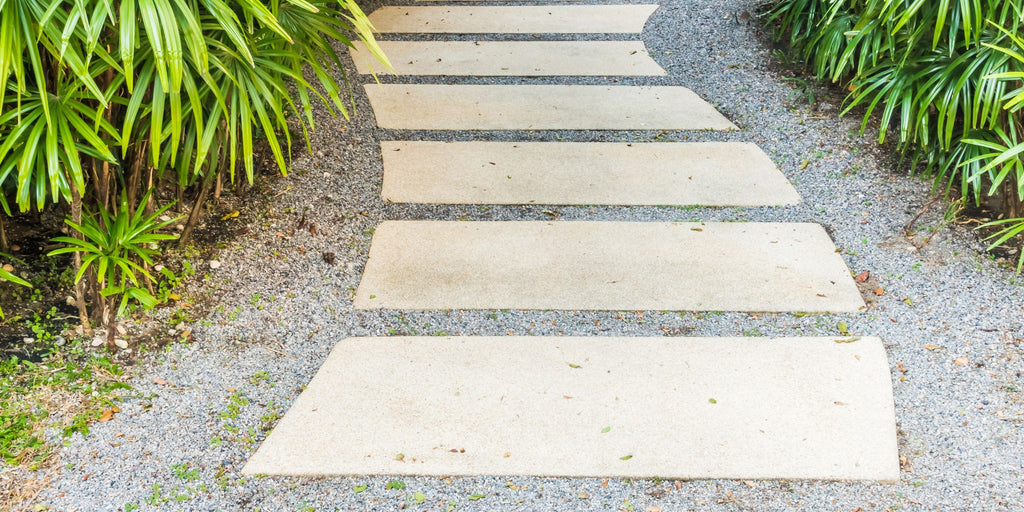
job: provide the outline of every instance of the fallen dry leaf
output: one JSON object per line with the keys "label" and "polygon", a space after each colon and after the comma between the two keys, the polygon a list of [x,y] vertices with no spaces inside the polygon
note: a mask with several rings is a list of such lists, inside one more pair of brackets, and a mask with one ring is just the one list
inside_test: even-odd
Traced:
{"label": "fallen dry leaf", "polygon": [[169,384],[169,382],[164,379],[158,377],[153,379],[153,382],[158,385],[165,386]]}
{"label": "fallen dry leaf", "polygon": [[105,409],[102,413],[100,417],[97,421],[100,422],[106,422],[111,420],[114,416],[114,411],[111,409]]}
{"label": "fallen dry leaf", "polygon": [[884,290],[881,288],[875,288],[871,291],[877,296],[883,296],[884,294]]}
{"label": "fallen dry leaf", "polygon": [[865,282],[869,279],[870,275],[869,271],[865,270],[858,274],[855,278],[857,282],[861,283]]}
{"label": "fallen dry leaf", "polygon": [[927,344],[922,347],[924,348],[931,351],[938,349],[940,346],[932,344]]}
{"label": "fallen dry leaf", "polygon": [[648,512],[661,512],[662,509],[660,507],[654,506],[649,506],[644,509]]}
{"label": "fallen dry leaf", "polygon": [[608,485],[609,481],[608,479],[604,479],[600,484],[602,488],[606,488]]}
{"label": "fallen dry leaf", "polygon": [[955,358],[954,360],[954,364],[958,366],[963,366],[968,365],[969,361],[968,357],[964,356],[963,356]]}

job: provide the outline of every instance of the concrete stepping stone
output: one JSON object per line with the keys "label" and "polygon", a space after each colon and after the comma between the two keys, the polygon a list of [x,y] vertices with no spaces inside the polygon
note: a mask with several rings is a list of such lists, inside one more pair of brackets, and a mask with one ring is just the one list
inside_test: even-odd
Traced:
{"label": "concrete stepping stone", "polygon": [[[396,75],[502,76],[662,76],[667,74],[649,55],[643,42],[639,41],[380,41],[379,45],[392,63]],[[372,67],[376,61],[366,52],[364,43],[356,42],[351,52],[358,71],[364,74],[378,72]]]}
{"label": "concrete stepping stone", "polygon": [[382,195],[386,201],[396,202],[464,204],[549,204],[758,206],[796,204],[801,200],[794,188],[763,151],[754,144],[741,142],[682,143],[516,142],[483,142],[381,141],[384,172]]}
{"label": "concrete stepping stone", "polygon": [[738,128],[688,88],[675,86],[514,85],[379,84],[365,84],[365,88],[379,127],[396,129],[455,130],[629,129],[646,130],[732,130]]}
{"label": "concrete stepping stone", "polygon": [[516,6],[425,5],[421,6],[385,6],[375,10],[369,16],[369,20],[379,33],[453,33],[468,34],[491,33],[640,33],[651,14],[657,9],[658,5],[538,5]]}
{"label": "concrete stepping stone", "polygon": [[687,310],[853,312],[864,305],[848,269],[822,227],[816,224],[777,223],[507,222],[385,221],[375,231],[363,276],[354,299],[356,309],[438,309]]}
{"label": "concrete stepping stone", "polygon": [[897,481],[899,474],[893,400],[887,356],[879,338],[571,338],[517,337],[417,338],[349,338],[339,342],[303,393],[243,468],[244,475],[519,475],[693,479],[833,479]]}

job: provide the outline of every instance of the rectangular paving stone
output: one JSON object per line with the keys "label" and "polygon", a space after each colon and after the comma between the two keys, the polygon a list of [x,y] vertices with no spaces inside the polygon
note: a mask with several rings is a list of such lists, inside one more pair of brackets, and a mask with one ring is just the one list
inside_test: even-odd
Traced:
{"label": "rectangular paving stone", "polygon": [[657,9],[658,5],[537,5],[515,6],[426,5],[422,6],[385,6],[375,10],[369,16],[369,20],[379,33],[457,33],[466,34],[489,33],[640,33],[651,14]]}
{"label": "rectangular paving stone", "polygon": [[[392,64],[396,75],[496,76],[662,76],[667,74],[649,55],[643,41],[379,41],[380,45]],[[355,42],[351,52],[358,71],[363,74],[382,72],[374,67],[376,60],[366,52],[364,42]]]}
{"label": "rectangular paving stone", "polygon": [[562,204],[755,206],[796,204],[801,199],[793,187],[763,151],[754,144],[741,142],[679,143],[521,142],[485,142],[385,141],[381,143],[384,172],[382,195],[386,201],[396,202],[464,204]]}
{"label": "rectangular paving stone", "polygon": [[678,310],[852,312],[864,305],[848,269],[822,227],[816,224],[766,223],[542,222],[385,221],[376,229],[354,304],[357,309],[438,309]]}
{"label": "rectangular paving stone", "polygon": [[737,128],[709,104],[685,87],[671,86],[519,85],[376,84],[364,84],[379,127],[395,129],[473,130],[607,129],[666,130],[731,130]]}
{"label": "rectangular paving stone", "polygon": [[245,475],[517,475],[691,479],[802,479],[895,481],[900,477],[889,365],[880,339],[867,337],[854,341],[831,338],[710,338],[390,337],[341,340],[301,395],[243,468]]}

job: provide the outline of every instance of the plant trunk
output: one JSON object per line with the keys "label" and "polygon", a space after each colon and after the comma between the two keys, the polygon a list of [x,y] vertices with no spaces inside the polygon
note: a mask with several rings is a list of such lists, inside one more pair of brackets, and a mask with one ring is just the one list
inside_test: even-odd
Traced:
{"label": "plant trunk", "polygon": [[198,195],[190,213],[183,231],[179,238],[179,245],[184,246],[190,238],[191,234],[201,215],[206,197],[215,180],[216,173],[212,170],[208,170],[207,174],[204,178]]}
{"label": "plant trunk", "polygon": [[9,243],[6,234],[6,223],[4,214],[0,213],[0,247],[6,252],[9,248]]}
{"label": "plant trunk", "polygon": [[110,304],[106,311],[107,321],[107,333],[106,348],[111,352],[116,352],[116,347],[115,339],[117,332],[117,320],[116,309]]}
{"label": "plant trunk", "polygon": [[[156,208],[155,203],[156,199],[151,194],[147,202],[144,206],[144,212],[148,215],[153,213]],[[154,184],[154,171],[151,166],[148,170],[147,186],[146,191],[153,190]]]}
{"label": "plant trunk", "polygon": [[[92,337],[92,332],[85,301],[85,283],[81,280],[75,280],[75,298],[83,333],[87,337]],[[82,224],[82,202],[81,195],[73,181],[71,187],[72,196],[71,209],[72,222],[78,225]],[[74,262],[74,270],[76,277],[82,265],[81,253],[76,251],[73,258]],[[77,230],[72,230],[72,235],[77,239],[82,239],[82,234]]]}

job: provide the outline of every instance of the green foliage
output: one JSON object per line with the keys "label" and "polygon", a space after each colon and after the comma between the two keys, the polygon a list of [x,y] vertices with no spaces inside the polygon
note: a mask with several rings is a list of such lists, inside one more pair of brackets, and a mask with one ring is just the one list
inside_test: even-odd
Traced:
{"label": "green foliage", "polygon": [[[27,287],[32,288],[32,284],[8,271],[1,267],[0,268],[0,281],[6,281]],[[0,252],[0,259],[6,258],[15,259],[14,257],[9,254]],[[4,315],[2,309],[0,309],[0,319],[4,319]]]}
{"label": "green foliage", "polygon": [[[297,123],[304,131],[313,126],[310,98],[317,98],[329,109],[347,114],[341,90],[325,66],[340,60],[332,41],[350,45],[349,33],[367,42],[372,55],[386,62],[372,36],[372,28],[355,1],[299,0],[152,0],[83,0],[68,4],[54,0],[0,3],[0,155],[0,184],[16,190],[15,199],[21,211],[62,199],[71,200],[73,186],[84,195],[90,185],[81,156],[114,165],[122,177],[132,172],[131,164],[140,162],[159,171],[175,169],[179,183],[187,186],[206,173],[218,173],[224,164],[233,173],[238,160],[252,179],[254,127],[262,131],[283,173],[286,165],[284,155],[290,147],[289,122]],[[312,71],[313,84],[302,76],[306,66]],[[297,102],[288,88],[294,87]]]}
{"label": "green foliage", "polygon": [[[179,201],[190,187],[200,189],[192,212],[201,212],[206,190],[223,174],[233,183],[239,166],[252,183],[257,140],[264,139],[281,173],[286,173],[295,130],[308,143],[309,130],[314,128],[312,108],[318,102],[330,113],[348,115],[347,91],[331,75],[340,62],[338,48],[362,39],[371,54],[387,66],[366,16],[354,0],[0,0],[0,208],[9,216],[13,205],[22,212],[66,202],[71,205],[72,226],[84,239],[61,238],[71,251],[100,257],[92,288],[122,298],[118,311],[124,312],[127,298],[151,305],[153,294],[139,286],[138,277],[151,278],[137,263],[148,260],[148,253],[132,248],[117,254],[121,235],[106,231],[152,219],[137,219],[137,211],[150,211],[161,206],[146,191],[175,189]],[[82,205],[94,205],[98,214],[79,219]],[[144,225],[150,244],[163,241]],[[186,225],[185,237],[196,220],[195,214]],[[17,280],[5,272],[0,279]]]}
{"label": "green foliage", "polygon": [[[881,121],[877,140],[883,143],[894,128],[899,148],[947,193],[955,186],[964,198],[979,202],[983,194],[1002,196],[1011,216],[1020,214],[1024,198],[1024,165],[1019,157],[1024,151],[1024,137],[1020,107],[1024,104],[1024,55],[1024,0],[937,0],[933,1],[857,0],[774,0],[765,16],[775,23],[777,38],[785,37],[818,78],[842,83],[848,89],[844,113],[857,109],[863,112],[863,130],[874,115]],[[994,245],[1007,242],[1011,238],[999,236]]]}
{"label": "green foliage", "polygon": [[[147,308],[155,306],[158,300],[143,286],[147,281],[151,286],[156,280],[142,264],[154,265],[152,257],[159,252],[155,246],[159,241],[177,238],[176,235],[162,234],[159,230],[178,220],[177,218],[163,221],[158,220],[170,204],[148,215],[142,207],[131,213],[126,197],[122,197],[121,207],[113,214],[101,206],[97,215],[86,213],[81,224],[65,221],[69,226],[82,235],[84,239],[68,237],[57,237],[53,241],[65,243],[67,247],[51,251],[49,255],[77,252],[82,254],[82,264],[74,280],[79,281],[92,267],[103,297],[120,298],[117,315],[123,315],[130,301],[135,300]],[[148,192],[141,203],[147,204]]]}

